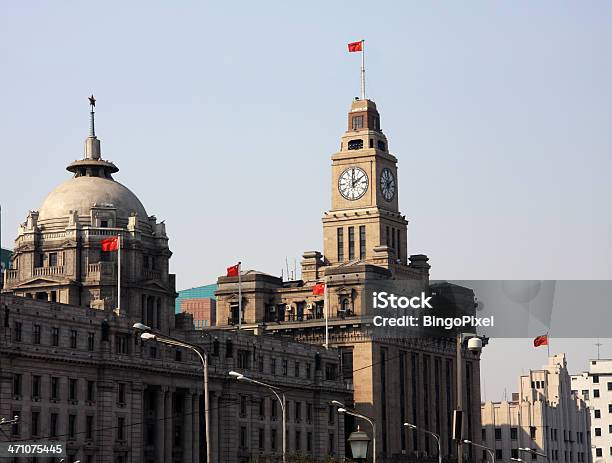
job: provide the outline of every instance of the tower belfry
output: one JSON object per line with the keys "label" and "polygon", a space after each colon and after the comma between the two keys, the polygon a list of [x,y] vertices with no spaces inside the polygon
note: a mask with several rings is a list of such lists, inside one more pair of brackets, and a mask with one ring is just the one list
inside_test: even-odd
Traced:
{"label": "tower belfry", "polygon": [[356,98],[352,103],[347,120],[347,129],[341,137],[340,151],[332,155],[332,196],[331,209],[323,217],[324,233],[324,256],[332,264],[341,264],[356,261],[363,261],[386,267],[407,264],[407,221],[399,211],[397,195],[398,186],[397,158],[389,152],[388,141],[381,128],[380,115],[373,100]]}

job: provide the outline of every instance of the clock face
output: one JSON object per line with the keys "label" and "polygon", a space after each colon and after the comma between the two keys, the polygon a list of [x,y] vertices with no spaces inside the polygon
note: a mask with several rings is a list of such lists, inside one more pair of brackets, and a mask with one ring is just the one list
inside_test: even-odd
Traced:
{"label": "clock face", "polygon": [[395,177],[390,169],[384,168],[381,173],[380,180],[380,186],[383,197],[386,201],[391,201],[395,195],[396,185]]}
{"label": "clock face", "polygon": [[356,200],[362,197],[366,192],[368,188],[368,177],[365,171],[358,167],[352,166],[343,171],[338,180],[338,188],[343,197],[349,200]]}

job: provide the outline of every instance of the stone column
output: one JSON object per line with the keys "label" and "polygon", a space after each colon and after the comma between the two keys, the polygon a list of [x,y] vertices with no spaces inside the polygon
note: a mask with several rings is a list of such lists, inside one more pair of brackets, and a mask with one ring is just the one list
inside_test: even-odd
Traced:
{"label": "stone column", "polygon": [[187,390],[184,395],[183,434],[183,463],[192,463],[192,434],[193,426],[192,428],[193,417],[192,413],[193,407],[192,408],[193,395],[191,390]]}
{"label": "stone column", "polygon": [[[114,403],[114,390],[115,382],[110,378],[99,380],[96,386],[97,398],[97,429],[96,442],[99,446],[98,461],[103,462],[110,462],[114,460],[114,452],[113,448],[115,425],[113,409]],[[60,424],[63,418],[64,414],[60,419]]]}
{"label": "stone column", "polygon": [[172,403],[173,395],[173,391],[171,388],[167,388],[165,395],[165,403],[164,422],[165,426],[164,441],[164,462],[172,462],[173,429]]}
{"label": "stone column", "polygon": [[131,404],[130,431],[130,459],[132,463],[141,463],[144,459],[144,441],[143,434],[145,426],[144,420],[145,416],[144,409],[144,384],[141,382],[132,382],[132,389],[130,399]]}
{"label": "stone column", "polygon": [[200,395],[197,391],[197,393],[193,395],[193,411],[192,418],[193,440],[193,462],[200,463]]}
{"label": "stone column", "polygon": [[161,463],[164,461],[164,445],[165,439],[164,435],[165,425],[164,416],[165,418],[164,412],[165,394],[166,388],[162,387],[156,394],[155,400],[156,412],[156,417],[155,450],[155,454],[158,462]]}

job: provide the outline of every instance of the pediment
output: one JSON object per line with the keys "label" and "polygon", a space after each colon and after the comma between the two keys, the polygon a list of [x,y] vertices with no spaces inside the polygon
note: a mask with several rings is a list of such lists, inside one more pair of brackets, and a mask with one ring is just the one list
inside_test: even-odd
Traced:
{"label": "pediment", "polygon": [[21,288],[25,288],[31,286],[43,286],[63,284],[69,284],[69,280],[59,280],[51,279],[43,277],[38,277],[22,282],[14,287],[14,289]]}
{"label": "pediment", "polygon": [[167,291],[168,289],[167,287],[154,280],[147,280],[142,283],[142,287],[146,289],[152,290],[156,290]]}

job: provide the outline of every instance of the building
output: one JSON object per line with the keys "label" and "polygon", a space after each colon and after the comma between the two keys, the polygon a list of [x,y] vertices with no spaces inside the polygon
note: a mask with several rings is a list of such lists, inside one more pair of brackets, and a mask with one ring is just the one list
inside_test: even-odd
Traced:
{"label": "building", "polygon": [[176,313],[186,312],[192,315],[194,320],[194,324],[196,328],[208,327],[216,325],[216,300],[214,292],[218,289],[215,283],[210,285],[202,286],[179,291],[176,301]]}
{"label": "building", "polygon": [[[571,383],[567,368],[565,354],[557,354],[550,357],[547,365],[542,370],[533,370],[519,378],[519,393],[512,393],[512,401],[490,402],[482,404],[482,438],[478,442],[494,450],[497,460],[507,461],[511,458],[521,458],[527,461],[544,461],[537,454],[520,451],[519,448],[528,448],[547,455],[546,462],[564,462],[591,463],[590,417],[587,405],[571,389]],[[483,451],[482,461],[487,461],[487,455]]]}
{"label": "building", "polygon": [[612,359],[592,359],[589,363],[589,371],[578,375],[571,375],[571,386],[574,394],[586,402],[590,410],[591,426],[592,458],[593,462],[612,462]]}
{"label": "building", "polygon": [[3,286],[4,282],[4,274],[5,270],[9,268],[10,264],[10,259],[12,252],[9,250],[0,247],[0,290]]}
{"label": "building", "polygon": [[[246,462],[254,458],[279,459],[282,436],[278,405],[266,389],[230,378],[228,371],[238,370],[258,380],[274,384],[285,392],[290,413],[288,427],[288,452],[320,459],[328,455],[344,456],[344,423],[329,406],[331,400],[349,401],[351,393],[339,373],[339,352],[275,337],[262,337],[244,332],[222,332],[194,330],[192,316],[174,313],[174,275],[168,273],[169,249],[165,226],[147,213],[140,200],[128,189],[112,178],[119,168],[101,157],[100,143],[95,134],[92,104],[90,134],[86,140],[84,157],[67,167],[75,175],[50,193],[38,211],[31,211],[19,229],[4,292],[0,295],[3,325],[0,331],[0,417],[20,417],[7,435],[0,433],[0,441],[58,440],[67,443],[68,462],[99,463],[189,463],[202,461],[206,446],[202,389],[202,367],[196,353],[143,342],[132,327],[135,322],[151,325],[156,331],[193,343],[209,354],[211,462]],[[122,237],[121,297],[118,301],[116,252],[101,251],[100,240],[114,236]]]}
{"label": "building", "polygon": [[[441,330],[428,337],[377,339],[372,333],[371,320],[373,313],[366,300],[367,286],[406,279],[425,293],[442,295],[453,292],[462,303],[452,304],[451,310],[474,313],[474,296],[471,290],[444,284],[434,287],[430,283],[428,257],[420,254],[409,255],[406,218],[399,209],[397,158],[390,152],[388,140],[381,128],[379,111],[373,101],[355,98],[348,113],[348,126],[340,141],[340,151],[331,156],[331,209],[323,215],[323,251],[305,251],[301,265],[302,280],[290,281],[254,270],[245,271],[241,277],[242,301],[238,299],[238,277],[218,277],[217,304],[217,326],[233,330],[240,321],[242,329],[261,334],[272,333],[319,345],[326,342],[325,306],[329,314],[329,345],[340,348],[343,378],[354,385],[354,406],[362,413],[374,418],[377,424],[377,461],[404,459],[408,461],[437,455],[436,442],[426,434],[407,430],[402,423],[407,422],[442,435],[442,454],[445,459],[456,458],[456,445],[452,440],[452,412],[457,402],[456,363],[456,338],[453,332]],[[463,407],[465,414],[464,437],[475,440],[480,437],[480,385],[479,356],[464,349]],[[313,295],[313,287],[320,282],[326,283],[326,295]],[[463,447],[470,458],[475,457],[469,447]],[[347,431],[352,431],[353,424],[347,421]]]}

